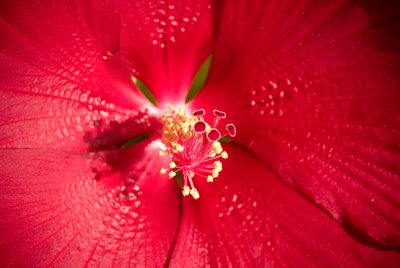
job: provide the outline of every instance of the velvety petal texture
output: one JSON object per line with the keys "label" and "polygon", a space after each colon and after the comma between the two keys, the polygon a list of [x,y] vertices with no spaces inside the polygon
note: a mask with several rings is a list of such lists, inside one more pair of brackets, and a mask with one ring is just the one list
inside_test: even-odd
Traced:
{"label": "velvety petal texture", "polygon": [[[0,2],[0,266],[35,267],[254,267],[400,267],[400,53],[399,8],[397,3],[380,4],[374,1],[258,0],[195,1],[183,0],[85,0],[35,1],[12,0]],[[160,156],[162,129],[160,118],[170,104],[184,104],[191,83],[200,66],[212,54],[213,60],[205,88],[185,107],[188,111],[205,107],[207,120],[214,108],[227,112],[229,123],[235,123],[238,134],[233,144],[223,144],[230,156],[224,162],[222,174],[211,184],[195,176],[194,181],[201,198],[182,197],[180,182],[160,175],[160,167],[169,167],[169,158]],[[151,104],[135,84],[136,79],[147,85],[159,105]]]}
{"label": "velvety petal texture", "polygon": [[0,266],[5,267],[9,265],[21,267],[74,267],[91,266],[116,267],[141,266],[159,267],[163,265],[169,252],[176,229],[179,210],[177,188],[167,180],[160,180],[158,174],[160,163],[153,144],[149,143],[144,146],[134,147],[123,153],[114,154],[110,152],[96,155],[83,154],[79,155],[54,151],[34,149],[0,149],[0,216]]}
{"label": "velvety petal texture", "polygon": [[119,16],[109,1],[7,1],[0,4],[1,19],[0,64],[0,101],[1,105],[0,138],[0,266],[71,267],[89,266],[124,267],[131,265],[148,266],[162,266],[167,258],[176,229],[179,211],[177,187],[166,180],[159,181],[159,171],[161,164],[153,137],[127,149],[115,150],[132,138],[157,131],[161,127],[149,103],[135,87],[131,80],[130,71],[121,57],[119,47]]}
{"label": "velvety petal texture", "polygon": [[289,185],[316,203],[352,233],[375,245],[380,244],[392,247],[400,247],[400,139],[400,85],[399,81],[400,61],[399,8],[397,3],[364,1],[359,3],[350,1],[238,1],[222,1],[219,7],[219,26],[216,31],[216,46],[208,84],[194,101],[193,108],[223,109],[239,129],[236,141],[253,152],[262,159]]}
{"label": "velvety petal texture", "polygon": [[281,182],[279,178],[258,159],[238,148],[232,146],[227,150],[231,156],[224,163],[224,171],[212,184],[198,180],[194,181],[201,195],[200,200],[184,199],[183,214],[176,247],[172,259],[172,267],[343,267],[396,267],[400,261],[400,255],[395,252],[377,250],[353,240],[341,227],[326,214]]}
{"label": "velvety petal texture", "polygon": [[[147,132],[152,127],[146,107],[149,103],[134,86],[130,79],[129,70],[122,63],[119,50],[119,15],[110,12],[113,8],[107,1],[3,1],[0,5],[1,20],[0,51],[0,148],[55,148],[73,151],[80,151],[122,143],[130,137]],[[105,142],[103,133],[112,129],[112,133]]]}
{"label": "velvety petal texture", "polygon": [[180,0],[153,1],[141,0],[124,0],[119,2],[120,11],[122,15],[121,46],[122,51],[131,64],[132,72],[147,85],[155,97],[160,106],[168,106],[169,104],[182,105],[187,95],[194,76],[202,64],[211,53],[212,37],[212,16],[211,1],[207,0],[202,1]]}

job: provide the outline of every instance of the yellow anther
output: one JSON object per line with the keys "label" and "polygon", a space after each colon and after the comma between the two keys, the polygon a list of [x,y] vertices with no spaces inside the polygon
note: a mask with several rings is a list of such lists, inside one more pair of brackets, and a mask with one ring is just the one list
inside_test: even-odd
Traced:
{"label": "yellow anther", "polygon": [[178,115],[179,116],[185,118],[185,112],[184,108],[180,107],[182,108],[179,108]]}
{"label": "yellow anther", "polygon": [[219,161],[215,161],[213,164],[214,168],[218,171],[222,171],[222,163]]}
{"label": "yellow anther", "polygon": [[182,194],[185,196],[189,195],[190,191],[190,188],[188,186],[184,186],[182,190]]}
{"label": "yellow anther", "polygon": [[176,163],[174,162],[170,162],[169,167],[172,169],[176,167]]}
{"label": "yellow anther", "polygon": [[189,172],[190,177],[193,178],[195,176],[195,172],[191,170]]}
{"label": "yellow anther", "polygon": [[198,199],[200,196],[196,188],[192,188],[190,191],[190,193],[194,199]]}
{"label": "yellow anther", "polygon": [[214,178],[218,177],[219,173],[220,172],[216,169],[213,169],[212,171],[212,175]]}
{"label": "yellow anther", "polygon": [[213,176],[209,175],[207,177],[207,182],[213,182],[214,178]]}
{"label": "yellow anther", "polygon": [[163,150],[160,150],[159,152],[159,156],[162,156],[166,154]]}
{"label": "yellow anther", "polygon": [[170,171],[172,172],[169,172],[169,177],[170,179],[176,176],[176,173],[174,171]]}
{"label": "yellow anther", "polygon": [[228,153],[225,151],[221,153],[221,157],[224,159],[227,159],[228,157]]}
{"label": "yellow anther", "polygon": [[161,168],[160,173],[161,174],[163,175],[167,173],[165,172],[168,171],[164,168]]}
{"label": "yellow anther", "polygon": [[178,152],[182,152],[184,149],[184,147],[182,145],[178,144],[177,144],[176,148],[177,146],[177,150]]}
{"label": "yellow anther", "polygon": [[190,125],[188,122],[185,122],[181,124],[181,127],[184,129],[189,129]]}
{"label": "yellow anther", "polygon": [[216,141],[218,142],[214,142],[213,144],[213,148],[216,154],[220,154],[223,150],[221,145],[220,142]]}

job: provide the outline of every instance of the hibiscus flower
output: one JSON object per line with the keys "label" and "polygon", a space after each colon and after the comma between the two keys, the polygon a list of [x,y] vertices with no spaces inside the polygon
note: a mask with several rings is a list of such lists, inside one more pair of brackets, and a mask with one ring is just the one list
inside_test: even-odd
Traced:
{"label": "hibiscus flower", "polygon": [[[0,2],[0,116],[0,266],[39,267],[79,267],[83,266],[132,267],[261,267],[280,266],[309,267],[400,266],[400,224],[400,151],[399,6],[388,2],[381,4],[374,1],[287,1],[267,0],[197,1],[165,0],[156,1],[128,0],[97,1],[93,0],[29,1],[10,0]],[[227,142],[215,143],[223,135],[234,136]],[[196,76],[200,84],[192,82]]]}

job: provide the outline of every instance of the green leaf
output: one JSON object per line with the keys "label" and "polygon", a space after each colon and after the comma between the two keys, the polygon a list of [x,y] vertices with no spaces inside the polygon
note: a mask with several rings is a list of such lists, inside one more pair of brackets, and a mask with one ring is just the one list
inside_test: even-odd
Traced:
{"label": "green leaf", "polygon": [[151,92],[150,90],[145,83],[134,76],[132,76],[131,79],[133,82],[138,88],[142,93],[153,105],[158,106],[157,102],[154,96]]}
{"label": "green leaf", "polygon": [[194,78],[191,85],[190,89],[186,98],[186,103],[190,102],[199,92],[204,85],[207,79],[209,71],[213,56],[211,54],[205,61],[200,68]]}
{"label": "green leaf", "polygon": [[150,138],[150,134],[142,134],[144,135],[140,135],[135,137],[131,139],[130,139],[121,145],[121,146],[119,147],[123,149],[128,148],[135,144],[139,143],[139,142],[144,140],[148,138],[149,136]]}
{"label": "green leaf", "polygon": [[231,143],[234,141],[228,137],[223,137],[219,139],[219,142],[224,143]]}
{"label": "green leaf", "polygon": [[180,171],[178,172],[177,173],[175,177],[175,180],[177,184],[180,189],[183,187],[182,179],[182,175]]}

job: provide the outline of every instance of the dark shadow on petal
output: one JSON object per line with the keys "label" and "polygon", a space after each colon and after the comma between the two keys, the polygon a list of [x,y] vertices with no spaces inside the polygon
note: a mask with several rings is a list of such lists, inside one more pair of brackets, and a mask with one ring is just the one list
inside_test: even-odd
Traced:
{"label": "dark shadow on petal", "polygon": [[156,119],[148,116],[147,112],[139,112],[136,116],[129,118],[122,122],[102,120],[98,120],[93,122],[94,127],[92,131],[87,131],[84,135],[83,139],[88,145],[88,150],[91,152],[117,149],[126,144],[133,139],[146,135],[150,135],[161,130],[162,126],[160,122]]}
{"label": "dark shadow on petal", "polygon": [[[143,165],[143,157],[145,154],[145,149],[149,142],[150,141],[146,141],[138,144],[133,148],[98,151],[91,153],[88,156],[91,162],[91,169],[94,174],[94,179],[100,183],[111,188],[124,186],[126,190],[122,191],[127,195],[133,191],[133,188],[138,182],[142,176],[145,165]],[[148,140],[155,140],[152,137]]]}
{"label": "dark shadow on petal", "polygon": [[370,0],[370,1],[355,0],[354,2],[359,5],[367,12],[370,17],[370,26],[374,33],[373,39],[377,49],[380,51],[389,52],[394,52],[398,53],[400,50],[400,2],[391,0],[385,1]]}
{"label": "dark shadow on petal", "polygon": [[383,245],[375,241],[363,231],[354,227],[354,226],[349,223],[343,222],[342,225],[345,232],[355,240],[361,244],[365,245],[367,246],[378,250],[385,251],[400,250],[400,247],[394,247]]}
{"label": "dark shadow on petal", "polygon": [[180,194],[179,203],[178,222],[174,237],[171,243],[168,253],[167,258],[165,262],[163,267],[166,268],[170,267],[171,260],[176,248],[177,241],[180,234],[182,221],[183,211],[183,200],[181,195]]}

